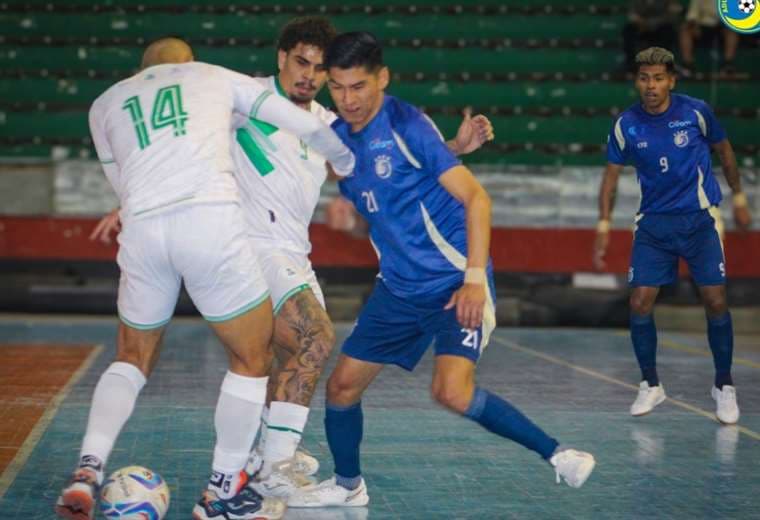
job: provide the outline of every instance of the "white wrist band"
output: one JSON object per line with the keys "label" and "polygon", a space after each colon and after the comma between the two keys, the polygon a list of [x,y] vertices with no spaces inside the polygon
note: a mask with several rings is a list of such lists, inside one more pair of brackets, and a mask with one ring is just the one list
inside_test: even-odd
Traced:
{"label": "white wrist band", "polygon": [[469,267],[465,271],[464,284],[486,284],[486,273],[484,268]]}
{"label": "white wrist band", "polygon": [[746,194],[743,192],[738,192],[733,195],[732,201],[735,208],[740,208],[748,206],[748,200]]}

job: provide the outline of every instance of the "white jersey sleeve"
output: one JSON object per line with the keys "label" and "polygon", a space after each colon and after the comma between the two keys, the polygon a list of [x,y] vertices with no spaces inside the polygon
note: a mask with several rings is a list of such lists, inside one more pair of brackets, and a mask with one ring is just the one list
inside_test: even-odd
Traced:
{"label": "white jersey sleeve", "polygon": [[98,158],[102,168],[108,180],[116,193],[117,197],[121,197],[121,191],[119,173],[119,169],[112,150],[107,138],[104,126],[105,116],[102,103],[96,101],[92,106],[89,112],[89,125],[93,143]]}
{"label": "white jersey sleeve", "polygon": [[273,125],[295,135],[328,160],[339,175],[347,176],[354,170],[354,155],[342,142],[332,129],[311,113],[301,109],[289,101],[276,95],[270,90],[266,89],[256,80],[247,76],[230,71],[230,78],[233,83],[233,92],[236,111],[249,117],[258,119]]}

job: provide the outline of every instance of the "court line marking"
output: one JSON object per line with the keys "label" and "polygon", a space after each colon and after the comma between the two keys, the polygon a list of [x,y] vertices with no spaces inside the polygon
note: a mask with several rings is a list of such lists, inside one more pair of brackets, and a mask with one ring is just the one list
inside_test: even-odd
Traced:
{"label": "court line marking", "polygon": [[[495,341],[509,348],[544,360],[559,365],[564,366],[578,372],[591,377],[597,379],[638,392],[639,388],[635,385],[629,384],[591,369],[574,364],[557,357],[523,346],[515,342],[501,338],[492,336],[492,341]],[[706,418],[721,425],[714,414],[706,411],[698,407],[668,396],[666,401],[676,406]],[[737,425],[735,427],[742,433],[753,439],[760,441],[760,433],[754,431],[743,426]]]}
{"label": "court line marking", "polygon": [[[712,359],[712,353],[708,350],[701,348],[691,346],[668,339],[658,339],[658,345],[661,345],[671,349],[696,355]],[[760,369],[760,363],[747,359],[734,356],[732,358],[732,363],[757,369]],[[619,332],[615,334],[621,336],[627,336],[626,333]]]}
{"label": "court line marking", "polygon": [[16,454],[0,477],[0,499],[2,499],[26,463],[31,454],[57,413],[59,408],[74,386],[89,369],[104,349],[103,344],[97,344],[72,375],[67,382],[51,400],[45,410],[20,447]]}

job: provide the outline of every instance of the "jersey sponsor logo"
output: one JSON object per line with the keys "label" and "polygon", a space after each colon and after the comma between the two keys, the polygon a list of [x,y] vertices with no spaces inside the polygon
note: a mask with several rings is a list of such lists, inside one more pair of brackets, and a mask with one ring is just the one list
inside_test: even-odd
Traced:
{"label": "jersey sponsor logo", "polygon": [[387,155],[380,155],[375,157],[375,171],[376,175],[382,179],[386,179],[391,176],[392,172],[392,168],[391,157]]}
{"label": "jersey sponsor logo", "polygon": [[716,0],[718,13],[723,23],[730,29],[738,33],[742,33],[747,34],[760,32],[760,8],[758,0]]}
{"label": "jersey sponsor logo", "polygon": [[672,121],[668,123],[668,127],[672,129],[675,128],[681,128],[693,125],[692,121],[687,121],[675,120],[677,121]]}
{"label": "jersey sponsor logo", "polygon": [[393,148],[394,144],[393,140],[382,140],[378,138],[371,140],[369,144],[369,149],[373,151],[380,150],[389,150]]}
{"label": "jersey sponsor logo", "polygon": [[637,143],[637,148],[640,149],[648,148],[648,142],[644,141],[642,141]]}
{"label": "jersey sponsor logo", "polygon": [[688,145],[689,141],[688,133],[685,129],[674,133],[674,143],[677,147],[682,148]]}

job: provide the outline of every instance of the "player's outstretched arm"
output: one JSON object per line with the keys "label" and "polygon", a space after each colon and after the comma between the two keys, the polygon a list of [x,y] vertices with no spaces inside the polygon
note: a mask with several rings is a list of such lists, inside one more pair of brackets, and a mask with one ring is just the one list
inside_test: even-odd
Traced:
{"label": "player's outstretched arm", "polygon": [[735,155],[731,144],[728,139],[724,139],[712,146],[713,150],[717,152],[728,184],[732,190],[733,196],[733,210],[735,222],[738,229],[744,231],[750,228],[751,222],[751,214],[748,207],[748,203],[746,195],[742,190],[741,183],[741,177],[739,172]]}
{"label": "player's outstretched arm", "polygon": [[456,308],[458,321],[464,328],[477,328],[482,322],[483,310],[486,299],[487,281],[486,270],[489,254],[491,227],[491,198],[466,166],[458,165],[441,174],[439,181],[444,188],[465,206],[468,250],[464,285],[453,294],[445,309]]}
{"label": "player's outstretched arm", "polygon": [[615,202],[619,177],[624,166],[612,163],[607,163],[604,171],[600,188],[599,199],[599,218],[595,240],[592,260],[594,269],[599,270],[603,270],[606,266],[604,259],[609,243],[609,234],[611,217]]}
{"label": "player's outstretched arm", "polygon": [[89,237],[89,241],[99,241],[107,245],[111,245],[111,235],[118,234],[121,230],[121,225],[119,213],[120,209],[117,207],[100,220],[92,232]]}
{"label": "player's outstretched arm", "polygon": [[494,133],[492,124],[486,116],[479,114],[473,117],[471,107],[466,107],[463,112],[463,120],[459,127],[455,138],[446,142],[449,149],[456,155],[463,155],[471,153],[481,148],[483,144],[494,139]]}

